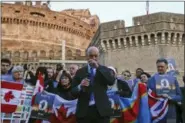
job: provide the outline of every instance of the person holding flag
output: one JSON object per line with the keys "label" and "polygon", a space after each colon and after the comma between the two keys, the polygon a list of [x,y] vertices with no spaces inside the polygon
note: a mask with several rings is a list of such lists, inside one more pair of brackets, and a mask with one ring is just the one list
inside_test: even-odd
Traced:
{"label": "person holding flag", "polygon": [[116,78],[115,83],[113,86],[111,86],[114,91],[115,89],[116,93],[117,95],[118,93],[121,97],[125,97],[130,98],[132,94],[131,90],[127,82],[123,80],[120,80],[122,79],[117,77],[117,73],[114,67],[111,66],[107,67],[111,70],[112,76],[113,74]]}
{"label": "person holding flag", "polygon": [[[157,73],[149,79],[148,84],[148,88],[150,89],[157,94],[157,95],[169,100],[169,106],[168,104],[169,109],[167,115],[163,117],[161,117],[161,121],[158,122],[160,123],[166,123],[171,121],[175,122],[176,113],[174,113],[175,111],[175,104],[178,104],[176,103],[181,102],[182,98],[180,88],[177,80],[176,77],[172,76],[168,74],[167,73],[168,66],[168,62],[167,60],[162,58],[163,59],[159,59],[156,61],[157,69],[158,73]],[[169,119],[171,120],[168,120]]]}

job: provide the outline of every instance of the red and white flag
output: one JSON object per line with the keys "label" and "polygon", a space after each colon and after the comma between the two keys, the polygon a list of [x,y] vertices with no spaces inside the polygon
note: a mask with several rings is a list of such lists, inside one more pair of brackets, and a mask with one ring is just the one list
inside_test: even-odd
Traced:
{"label": "red and white flag", "polygon": [[44,79],[41,73],[39,73],[38,77],[35,88],[33,95],[35,95],[39,92],[42,92],[44,89]]}
{"label": "red and white flag", "polygon": [[39,73],[38,78],[36,84],[35,89],[33,93],[32,102],[32,106],[34,103],[36,95],[38,92],[42,92],[44,89],[44,79],[41,73]]}
{"label": "red and white flag", "polygon": [[56,94],[54,102],[53,107],[54,114],[50,117],[50,122],[53,123],[76,123],[76,116],[75,118],[76,109],[77,99],[75,100],[66,100],[57,95]]}
{"label": "red and white flag", "polygon": [[10,81],[1,81],[1,112],[7,113],[11,113],[15,112],[16,109],[18,104],[19,104],[20,98],[22,91],[23,87],[23,83],[19,83]]}

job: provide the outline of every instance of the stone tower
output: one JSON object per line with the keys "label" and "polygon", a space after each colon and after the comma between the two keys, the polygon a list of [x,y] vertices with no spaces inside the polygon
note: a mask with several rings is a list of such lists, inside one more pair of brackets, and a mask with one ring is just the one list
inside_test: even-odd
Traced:
{"label": "stone tower", "polygon": [[105,65],[110,65],[115,67],[118,69],[118,73],[128,68],[132,73],[135,73],[135,69],[139,67],[143,68],[146,72],[152,73],[156,72],[156,67],[155,63],[158,58],[162,57],[173,58],[176,60],[177,68],[181,74],[184,72],[184,42],[185,38],[184,31],[184,14],[178,14],[163,12],[158,13],[154,13],[149,15],[138,16],[133,18],[133,24],[135,25],[129,27],[125,27],[125,23],[123,20],[119,20],[105,23],[102,23],[93,38],[89,46],[96,45],[100,50],[100,62]]}

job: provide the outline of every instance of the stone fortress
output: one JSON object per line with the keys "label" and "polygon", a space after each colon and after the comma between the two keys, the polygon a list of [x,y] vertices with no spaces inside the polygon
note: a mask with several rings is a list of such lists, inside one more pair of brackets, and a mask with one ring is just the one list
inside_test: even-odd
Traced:
{"label": "stone fortress", "polygon": [[[56,63],[39,62],[39,61],[50,60],[84,60],[85,51],[89,44],[93,36],[98,28],[100,22],[97,15],[91,15],[90,11],[87,9],[74,10],[72,9],[65,10],[58,12],[50,10],[48,2],[35,1],[37,2],[25,1],[27,2],[16,2],[12,4],[8,3],[2,3],[1,6],[2,13],[1,20],[2,43],[1,48],[1,58],[10,58],[15,66],[16,65],[27,63],[35,67],[35,68],[40,65],[44,65],[55,66]],[[62,49],[62,45],[65,50],[65,54]],[[63,41],[65,41],[65,45],[62,44]]]}
{"label": "stone fortress", "polygon": [[139,67],[143,68],[147,72],[152,73],[156,72],[156,60],[161,57],[170,58],[174,58],[176,62],[178,70],[182,76],[184,72],[184,45],[185,41],[184,26],[184,14],[179,14],[163,12],[158,12],[160,13],[156,13],[135,17],[133,19],[133,26],[125,27],[125,23],[124,20],[120,20],[104,23],[101,24],[98,29],[89,46],[93,45],[97,46],[100,50],[100,62],[105,65],[117,67],[119,74],[124,70],[128,69],[133,73],[135,73],[135,69]]}

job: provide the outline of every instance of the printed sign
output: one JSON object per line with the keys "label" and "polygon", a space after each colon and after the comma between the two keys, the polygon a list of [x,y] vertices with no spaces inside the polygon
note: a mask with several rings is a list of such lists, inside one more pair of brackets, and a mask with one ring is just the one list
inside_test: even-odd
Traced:
{"label": "printed sign", "polygon": [[178,72],[176,68],[176,63],[174,59],[172,58],[167,58],[168,64],[168,70],[167,70],[169,75],[176,76],[178,75]]}
{"label": "printed sign", "polygon": [[157,75],[159,74],[155,75],[156,85],[156,91],[157,95],[166,94],[167,94],[172,97],[172,96],[176,95],[176,89],[174,76],[173,78],[172,76],[167,74],[165,75]]}
{"label": "printed sign", "polygon": [[171,58],[167,58],[168,64],[168,71],[175,71],[176,69],[176,65],[175,60]]}
{"label": "printed sign", "polygon": [[114,93],[108,93],[109,99],[109,100],[111,103],[111,107],[113,111],[113,112],[111,117],[121,117],[121,109],[120,104],[119,95],[118,95]]}
{"label": "printed sign", "polygon": [[32,107],[31,117],[33,118],[45,120],[48,120],[49,118],[52,113],[53,102],[55,98],[55,95],[47,93],[38,93],[36,96],[34,104]]}

